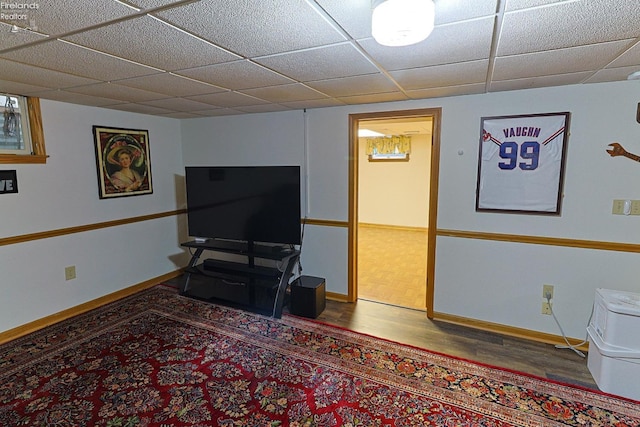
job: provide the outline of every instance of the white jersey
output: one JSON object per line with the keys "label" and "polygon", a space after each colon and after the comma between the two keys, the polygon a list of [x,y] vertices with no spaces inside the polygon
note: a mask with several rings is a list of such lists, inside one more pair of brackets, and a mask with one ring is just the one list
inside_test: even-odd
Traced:
{"label": "white jersey", "polygon": [[481,159],[477,206],[481,209],[492,209],[558,212],[559,179],[563,154],[566,116],[562,114],[497,118],[484,119],[482,123]]}

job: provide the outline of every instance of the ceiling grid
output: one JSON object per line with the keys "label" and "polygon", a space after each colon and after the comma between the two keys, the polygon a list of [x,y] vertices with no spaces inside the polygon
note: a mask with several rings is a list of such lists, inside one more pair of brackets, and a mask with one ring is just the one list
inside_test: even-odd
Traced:
{"label": "ceiling grid", "polygon": [[436,0],[435,30],[425,41],[406,47],[379,46],[371,36],[371,0],[152,0],[40,0],[37,9],[22,12],[28,19],[0,22],[0,91],[81,104],[177,118],[214,116],[406,100],[554,86],[626,80],[629,74],[640,70],[640,9],[634,1],[622,0]]}

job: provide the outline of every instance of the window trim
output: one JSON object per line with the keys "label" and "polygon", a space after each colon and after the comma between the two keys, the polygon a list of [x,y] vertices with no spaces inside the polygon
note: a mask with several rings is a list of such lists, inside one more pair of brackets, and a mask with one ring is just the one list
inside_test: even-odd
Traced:
{"label": "window trim", "polygon": [[32,148],[33,154],[0,154],[0,164],[46,164],[47,157],[44,140],[44,135],[42,123],[40,104],[40,99],[33,97],[26,97]]}

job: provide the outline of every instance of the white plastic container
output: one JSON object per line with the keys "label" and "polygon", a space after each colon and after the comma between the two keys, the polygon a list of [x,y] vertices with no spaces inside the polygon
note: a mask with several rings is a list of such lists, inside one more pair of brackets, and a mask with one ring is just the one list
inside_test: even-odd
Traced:
{"label": "white plastic container", "polygon": [[640,352],[640,294],[629,292],[605,289],[596,289],[594,305],[594,312],[589,326],[594,334],[598,336],[605,345],[619,347]]}
{"label": "white plastic container", "polygon": [[587,366],[600,390],[605,392],[640,401],[640,351],[610,345],[604,342],[592,326],[588,326],[587,330],[589,338],[589,348]]}

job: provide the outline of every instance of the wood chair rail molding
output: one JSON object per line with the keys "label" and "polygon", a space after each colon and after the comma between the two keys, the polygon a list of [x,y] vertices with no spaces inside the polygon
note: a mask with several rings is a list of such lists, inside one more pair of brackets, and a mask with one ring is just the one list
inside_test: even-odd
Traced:
{"label": "wood chair rail molding", "polygon": [[[436,235],[442,237],[448,237],[485,240],[518,243],[568,247],[636,253],[640,253],[640,245],[636,244],[559,238],[482,232],[445,229],[437,229]],[[4,238],[0,238],[0,246],[13,244],[42,239],[111,227],[187,213],[185,209],[164,212],[92,224],[71,227]],[[303,222],[309,225],[349,228],[349,222],[333,220],[307,219]]]}
{"label": "wood chair rail molding", "polygon": [[640,245],[635,244],[586,240],[522,235],[479,232],[442,229],[437,229],[437,236],[496,241],[529,244],[534,244],[563,247],[570,247],[588,249],[614,251],[636,253],[640,253]]}
{"label": "wood chair rail molding", "polygon": [[186,213],[186,209],[181,209],[164,212],[140,216],[98,223],[71,227],[47,231],[15,236],[4,238],[0,238],[0,246],[8,245],[43,239],[83,232],[134,223],[144,221],[182,214]]}

